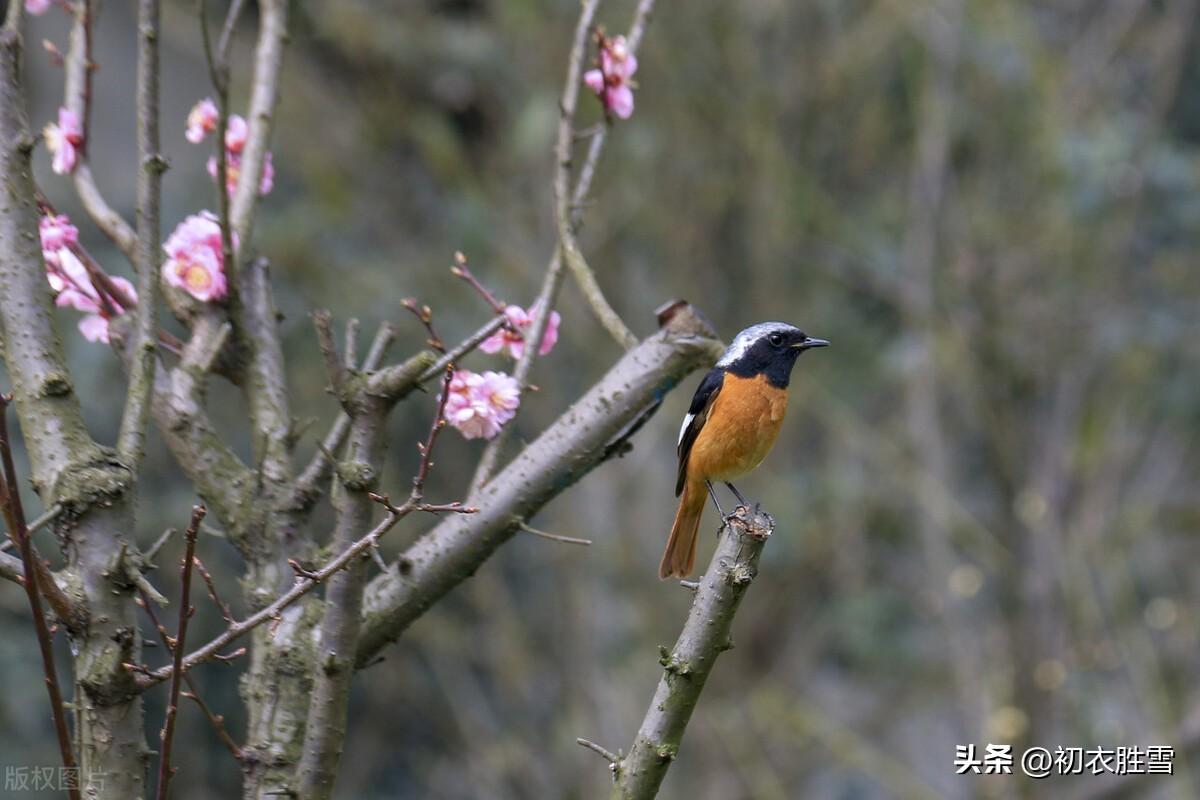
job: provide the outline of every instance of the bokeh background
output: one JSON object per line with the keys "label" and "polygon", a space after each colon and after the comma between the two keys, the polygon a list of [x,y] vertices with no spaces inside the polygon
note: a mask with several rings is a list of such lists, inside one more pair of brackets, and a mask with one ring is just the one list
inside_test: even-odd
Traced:
{"label": "bokeh background", "polygon": [[[1198,590],[1200,367],[1200,10],[1194,0],[788,0],[693,0],[659,5],[641,52],[635,116],[615,126],[586,214],[583,243],[609,298],[639,335],[651,332],[657,304],[682,295],[702,309],[726,338],[761,319],[788,319],[834,344],[799,361],[789,420],[774,455],[740,486],[780,521],[735,625],[736,648],[721,658],[666,782],[665,799],[1199,797]],[[504,299],[529,303],[554,245],[550,183],[557,104],[578,3],[571,0],[297,1],[274,148],[277,186],[263,205],[256,242],[273,263],[298,417],[319,419],[298,449],[305,459],[333,413],[307,313],[316,306],[362,320],[365,338],[385,319],[400,324],[402,348],[419,348],[423,335],[398,306],[410,294],[432,305],[446,339],[471,331],[488,311],[447,269],[457,249]],[[594,540],[586,549],[521,535],[421,621],[357,682],[338,796],[349,798],[589,798],[606,796],[607,769],[575,736],[627,749],[658,678],[657,646],[674,642],[691,596],[654,575],[673,510],[674,440],[697,375],[672,395],[623,459],[606,464],[533,520],[539,528]],[[201,149],[183,140],[186,111],[208,92],[193,3],[167,1],[164,12],[164,228],[215,202]],[[134,25],[128,3],[107,3],[97,29],[92,170],[111,201],[131,219],[134,195]],[[1174,777],[1022,779],[955,776],[955,744],[1177,747]],[[56,764],[33,641],[19,588],[0,586],[0,764]],[[561,344],[539,364],[517,423],[518,438],[531,439],[620,354],[567,282]],[[238,770],[192,708],[183,711],[177,798],[237,797]],[[66,313],[61,325],[90,422],[112,439],[124,386],[115,356],[78,338]],[[185,520],[192,493],[156,438],[144,470],[139,542]],[[62,74],[37,43],[66,44],[66,15],[56,11],[27,23],[30,117],[39,128],[60,105]],[[404,486],[434,402],[429,395],[412,398],[395,416],[386,482]],[[46,194],[81,225],[85,242],[114,273],[130,274],[39,151],[37,177]],[[460,497],[481,445],[445,436],[430,495]],[[209,665],[199,675],[209,700],[241,730],[236,669]],[[225,541],[206,537],[200,547],[228,598],[238,595],[239,560]],[[238,395],[217,383],[210,405],[246,457],[249,439]],[[244,110],[253,3],[236,42],[234,110]],[[606,2],[598,17],[615,33],[629,25],[631,2]],[[214,633],[221,620],[201,602],[194,636]],[[389,553],[420,535],[423,519],[390,535]],[[146,715],[155,741],[162,707],[156,694]],[[473,368],[501,368],[500,357],[473,356]],[[601,118],[585,96],[582,125]]]}

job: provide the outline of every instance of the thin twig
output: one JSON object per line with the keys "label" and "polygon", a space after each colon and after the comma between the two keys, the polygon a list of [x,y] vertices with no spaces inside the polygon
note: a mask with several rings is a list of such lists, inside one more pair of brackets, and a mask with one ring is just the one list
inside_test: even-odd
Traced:
{"label": "thin twig", "polygon": [[[55,665],[51,638],[42,608],[39,584],[43,581],[35,565],[30,533],[27,527],[7,429],[7,410],[12,395],[0,395],[0,457],[4,473],[0,488],[0,503],[10,531],[17,533],[25,579],[24,585],[41,654],[46,686],[64,768],[68,770],[77,769]],[[79,800],[81,796],[78,788],[68,788],[70,800]]]}
{"label": "thin twig", "polygon": [[19,30],[23,6],[24,2],[14,2],[10,1],[8,4],[7,13],[4,25],[5,32],[10,35],[16,35]]}
{"label": "thin twig", "polygon": [[344,351],[344,363],[347,370],[353,370],[357,369],[358,336],[360,328],[360,324],[358,318],[350,318],[345,325],[343,353]]}
{"label": "thin twig", "polygon": [[423,384],[443,374],[448,366],[456,363],[469,353],[475,350],[484,341],[506,324],[506,317],[499,315],[494,317],[453,348],[446,352],[417,378],[417,382]]}
{"label": "thin twig", "polygon": [[427,343],[432,349],[440,353],[445,353],[445,345],[435,331],[432,325],[432,311],[428,305],[419,305],[414,298],[404,298],[401,302],[402,306],[414,315],[425,328],[429,336]]}
{"label": "thin twig", "polygon": [[140,164],[137,188],[137,237],[138,304],[131,352],[128,389],[117,441],[117,449],[124,462],[135,470],[142,457],[146,430],[149,421],[156,363],[158,289],[159,283],[161,178],[167,164],[159,152],[159,52],[160,6],[158,0],[140,0],[138,16],[139,50],[137,72],[138,151]]}
{"label": "thin twig", "polygon": [[214,581],[211,574],[204,565],[199,556],[194,556],[194,565],[196,570],[200,573],[208,591],[210,597],[217,607],[226,623],[231,624],[236,624],[236,620],[233,616],[228,604],[222,600],[216,589]]}
{"label": "thin twig", "polygon": [[[320,493],[319,487],[327,478],[334,459],[331,454],[340,447],[349,431],[350,417],[344,411],[340,411],[327,435],[317,443],[317,448],[310,461],[297,479],[292,492],[292,505],[300,510],[310,508]],[[385,323],[379,329],[361,366],[362,372],[370,372],[379,366],[395,338],[396,330],[390,323]]]}
{"label": "thin twig", "polygon": [[[556,246],[545,273],[538,297],[533,306],[536,310],[532,324],[526,336],[526,346],[514,369],[513,376],[519,386],[524,387],[528,384],[534,361],[537,357],[564,277],[564,264],[561,247]],[[576,229],[581,224],[583,204],[589,192],[609,129],[606,124],[599,124],[591,137],[586,158],[579,172],[571,198],[571,223]],[[473,497],[496,472],[505,445],[512,431],[512,426],[505,426],[486,446],[476,467],[467,497]],[[630,54],[635,54],[653,8],[654,0],[640,0],[627,39]]]}
{"label": "thin twig", "polygon": [[[44,526],[58,517],[62,512],[64,507],[59,503],[54,503],[51,507],[44,512],[27,525],[28,532],[32,534]],[[0,542],[0,552],[6,549],[12,544],[16,544],[16,538],[11,530],[8,533],[9,538],[3,542]]]}
{"label": "thin twig", "polygon": [[607,301],[579,246],[572,221],[571,186],[572,145],[575,139],[573,124],[581,79],[581,68],[588,38],[599,0],[585,0],[579,19],[569,60],[567,76],[560,105],[561,113],[556,151],[556,165],[554,181],[555,219],[563,258],[572,271],[593,312],[602,325],[622,347],[628,350],[635,346],[638,340]]}
{"label": "thin twig", "polygon": [[334,341],[330,313],[326,310],[313,311],[311,316],[318,340],[319,347],[324,363],[327,375],[334,393],[341,401],[347,373],[343,360],[339,355]]}
{"label": "thin twig", "polygon": [[[414,478],[414,491],[403,505],[394,507],[386,497],[371,495],[373,499],[385,506],[388,516],[366,534],[319,569],[297,571],[298,579],[290,589],[266,607],[228,628],[206,644],[184,657],[179,667],[186,671],[210,659],[224,660],[217,652],[225,646],[270,620],[277,619],[281,612],[352,561],[375,543],[399,521],[413,512],[472,514],[480,510],[455,502],[444,504],[423,503]],[[174,675],[178,667],[171,665],[155,670],[143,671],[135,665],[126,665],[127,669],[138,674],[137,683],[144,690]],[[432,431],[424,451],[431,452],[428,443],[432,441],[436,432]],[[423,471],[428,472],[428,458],[422,457]]]}
{"label": "thin twig", "polygon": [[608,750],[602,746],[590,740],[581,737],[576,739],[576,743],[599,754],[610,764],[610,768],[615,768],[620,760],[620,756]]}
{"label": "thin twig", "polygon": [[190,521],[185,533],[185,552],[181,570],[180,603],[177,632],[172,646],[174,667],[161,737],[161,748],[157,795],[158,800],[166,800],[170,781],[175,771],[169,764],[174,735],[181,681],[184,676],[180,667],[185,649],[188,623],[193,611],[190,605],[190,590],[195,546],[200,524],[207,512],[203,503],[193,507]]}
{"label": "thin twig", "polygon": [[451,267],[451,273],[468,283],[488,304],[496,314],[503,314],[506,309],[506,304],[496,298],[494,294],[483,285],[469,269],[466,256],[460,251],[456,251],[454,255],[455,262]]}
{"label": "thin twig", "polygon": [[[228,162],[225,141],[228,124],[229,83],[227,65],[217,60],[213,50],[208,23],[206,0],[198,0],[198,11],[203,49],[215,95],[218,114],[215,135],[216,180],[223,260],[230,296],[235,304],[240,293],[240,265],[234,255],[234,240],[229,193],[227,186]],[[247,177],[239,172],[239,186]]]}
{"label": "thin twig", "polygon": [[549,533],[535,528],[522,521],[517,525],[521,530],[545,539],[551,540],[567,544],[590,546],[593,542],[588,539],[571,537],[562,535]]}
{"label": "thin twig", "polygon": [[89,122],[91,73],[95,70],[91,58],[91,19],[93,11],[91,0],[81,0],[76,5],[68,49],[64,61],[65,85],[64,106],[76,114],[81,124],[84,136],[84,146],[73,173],[74,184],[81,201],[92,220],[118,247],[135,267],[138,261],[137,250],[138,237],[133,228],[107,201],[101,193],[89,166]]}
{"label": "thin twig", "polygon": [[143,562],[153,562],[153,560],[170,538],[176,533],[176,529],[168,527],[142,555]]}
{"label": "thin twig", "polygon": [[[223,725],[224,718],[220,714],[215,714],[199,696],[197,688],[190,674],[184,673],[183,679],[190,691],[181,692],[181,696],[189,698],[196,702],[221,741],[240,763],[244,760],[244,754]],[[137,604],[146,611],[162,642],[168,653],[174,653],[174,643],[159,619],[148,599],[143,596],[137,599]],[[196,565],[200,566],[197,559]]]}
{"label": "thin twig", "polygon": [[228,55],[233,33],[240,17],[244,6],[244,0],[233,0],[227,13],[218,41],[216,53],[216,60],[218,64],[227,68],[229,61]]}

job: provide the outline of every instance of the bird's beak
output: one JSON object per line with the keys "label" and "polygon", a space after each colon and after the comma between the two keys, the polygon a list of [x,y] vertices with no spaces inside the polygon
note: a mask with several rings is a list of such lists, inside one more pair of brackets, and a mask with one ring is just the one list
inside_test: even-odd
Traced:
{"label": "bird's beak", "polygon": [[811,337],[807,337],[803,340],[791,347],[803,350],[812,348],[825,347],[829,345],[829,341],[823,339]]}

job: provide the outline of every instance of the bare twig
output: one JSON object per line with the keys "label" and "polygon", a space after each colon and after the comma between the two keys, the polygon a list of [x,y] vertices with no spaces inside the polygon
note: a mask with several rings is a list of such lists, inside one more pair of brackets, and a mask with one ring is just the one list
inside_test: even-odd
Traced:
{"label": "bare twig", "polygon": [[167,528],[151,545],[149,548],[142,553],[142,558],[144,562],[150,563],[155,558],[162,548],[177,531],[173,528]]}
{"label": "bare twig", "polygon": [[[0,395],[0,456],[4,473],[0,488],[0,500],[9,530],[17,534],[25,580],[24,585],[41,654],[46,686],[64,768],[71,770],[77,768],[55,665],[51,639],[42,608],[39,586],[43,581],[35,565],[30,535],[26,525],[7,427],[7,408],[11,401],[11,395]],[[78,800],[81,796],[78,788],[67,790],[72,800]]]}
{"label": "bare twig", "polygon": [[356,318],[350,318],[346,323],[345,327],[343,348],[344,352],[344,361],[345,365],[348,370],[353,370],[357,369],[357,362],[358,338],[360,327],[360,321]]}
{"label": "bare twig", "polygon": [[[332,453],[340,447],[349,431],[350,418],[344,411],[340,411],[327,435],[317,444],[317,448],[310,461],[297,479],[292,492],[292,506],[300,510],[308,510],[320,494],[320,486],[328,477],[333,462]],[[395,327],[386,322],[379,329],[361,366],[362,372],[369,372],[376,369],[382,361],[396,334]]]}
{"label": "bare twig", "polygon": [[451,273],[460,278],[470,285],[498,315],[504,314],[506,307],[505,303],[496,298],[494,294],[483,285],[469,269],[466,256],[460,251],[456,251],[454,255],[454,263],[451,267]]}
{"label": "bare twig", "polygon": [[554,181],[555,216],[562,256],[574,274],[581,289],[598,320],[620,345],[628,350],[635,346],[638,340],[607,301],[579,246],[572,221],[571,186],[572,145],[575,139],[573,125],[581,79],[581,69],[588,38],[599,0],[585,0],[578,23],[569,59],[567,76],[560,105],[561,113],[556,151],[556,165]]}
{"label": "bare twig", "polygon": [[424,326],[429,336],[427,343],[429,347],[440,353],[445,353],[445,345],[432,327],[432,311],[428,305],[419,305],[414,298],[406,298],[401,301],[401,305],[416,317],[419,322]]}
{"label": "bare twig", "polygon": [[[181,667],[185,672],[210,659],[221,660],[234,656],[220,656],[219,651],[227,645],[263,624],[279,617],[280,613],[372,546],[399,521],[414,511],[443,512],[462,514],[478,513],[478,509],[456,503],[431,504],[410,500],[400,506],[392,506],[384,497],[374,497],[388,509],[388,516],[351,546],[333,558],[320,569],[298,573],[298,579],[292,588],[261,610],[228,628],[209,642],[183,658]],[[139,674],[137,682],[140,688],[148,688],[170,678],[175,671],[174,665],[142,673],[137,667],[128,664],[126,668]]]}
{"label": "bare twig", "polygon": [[149,420],[156,364],[158,289],[159,281],[161,176],[167,165],[159,151],[159,0],[139,0],[139,51],[137,73],[138,148],[140,167],[138,179],[137,236],[138,305],[130,358],[129,384],[116,447],[124,462],[134,470],[142,458],[146,428]]}
{"label": "bare twig", "polygon": [[[28,532],[32,534],[44,526],[58,517],[63,512],[63,505],[56,503],[32,521],[28,523],[27,528]],[[9,531],[7,540],[0,542],[0,551],[7,549],[11,545],[16,545],[17,538],[12,531]]]}
{"label": "bare twig", "polygon": [[[184,672],[183,679],[190,691],[181,692],[181,696],[191,699],[196,703],[213,728],[219,739],[240,763],[244,760],[244,753],[223,725],[224,717],[214,713],[200,697],[192,676]],[[143,596],[136,602],[145,610],[157,632],[167,652],[173,654],[175,650],[175,643],[169,635],[159,619],[147,597]],[[195,561],[195,567],[200,568],[198,557]]]}
{"label": "bare twig", "polygon": [[9,2],[4,27],[6,33],[15,36],[19,30],[22,10],[24,2]]}
{"label": "bare twig", "polygon": [[312,313],[313,324],[317,335],[319,347],[332,390],[341,402],[345,402],[342,396],[347,372],[346,367],[342,359],[338,354],[332,331],[331,314],[326,310],[319,310]]}
{"label": "bare twig", "polygon": [[588,539],[571,537],[547,532],[537,529],[529,525],[522,520],[518,525],[521,530],[539,537],[567,544],[590,546],[593,542]]}
{"label": "bare twig", "polygon": [[447,366],[456,363],[469,353],[473,351],[484,341],[506,324],[506,317],[497,315],[453,348],[445,353],[416,379],[418,383],[425,383],[436,377],[443,375]]}
{"label": "bare twig", "polygon": [[628,755],[615,762],[613,799],[653,798],[678,750],[685,730],[718,655],[731,646],[730,632],[735,614],[746,589],[755,577],[762,548],[774,529],[774,521],[769,514],[740,506],[723,526],[716,550],[697,591],[683,629],[673,649],[662,648],[660,661],[664,672]]}
{"label": "bare twig", "polygon": [[287,40],[288,0],[261,0],[258,4],[260,19],[259,35],[255,53],[252,89],[247,114],[248,131],[239,171],[239,180],[233,195],[230,213],[233,227],[242,248],[248,245],[259,198],[259,188],[276,106],[285,44]]}
{"label": "bare twig", "polygon": [[[528,385],[533,363],[537,357],[564,277],[564,264],[561,248],[557,245],[547,267],[537,299],[533,305],[536,310],[532,324],[526,336],[526,346],[514,369],[513,377],[521,388]],[[570,202],[571,224],[576,228],[581,224],[583,204],[589,192],[596,168],[609,131],[607,124],[599,124],[591,137],[586,158],[577,178]],[[511,434],[512,426],[505,426],[488,444],[482,453],[473,476],[468,497],[473,496],[495,473],[505,445]],[[652,11],[655,0],[640,0],[627,39],[630,54],[635,54]]]}
{"label": "bare twig", "polygon": [[229,61],[229,48],[232,40],[232,36],[245,4],[245,0],[233,0],[230,5],[218,41],[216,53],[216,60],[218,64],[223,65],[227,68]]}
{"label": "bare twig", "polygon": [[613,753],[595,742],[580,737],[575,739],[577,744],[595,752],[609,762],[610,769],[615,771],[617,765],[621,758],[619,754]]}
{"label": "bare twig", "polygon": [[[193,612],[190,602],[190,589],[196,540],[200,524],[207,512],[203,504],[193,506],[190,522],[185,533],[185,552],[181,568],[181,579],[180,602],[177,632],[173,642],[168,641],[168,646],[172,647],[174,668],[171,681],[163,728],[161,734],[161,747],[157,794],[158,800],[166,800],[170,781],[176,771],[169,766],[174,735],[181,681],[184,676],[180,667],[185,649],[188,622]],[[145,607],[149,609],[148,602]]]}
{"label": "bare twig", "polygon": [[138,264],[138,237],[133,228],[104,198],[90,170],[88,141],[90,130],[89,122],[91,74],[95,67],[91,59],[91,21],[94,11],[91,0],[81,0],[76,5],[67,54],[64,60],[65,79],[64,106],[75,113],[80,121],[84,134],[84,147],[73,173],[74,184],[81,201],[92,220],[118,247],[133,266]]}
{"label": "bare twig", "polygon": [[229,606],[221,598],[217,591],[215,584],[211,575],[204,565],[199,556],[194,556],[194,564],[195,568],[200,574],[206,586],[209,596],[217,607],[226,623],[231,624],[236,624],[236,620],[233,616]]}

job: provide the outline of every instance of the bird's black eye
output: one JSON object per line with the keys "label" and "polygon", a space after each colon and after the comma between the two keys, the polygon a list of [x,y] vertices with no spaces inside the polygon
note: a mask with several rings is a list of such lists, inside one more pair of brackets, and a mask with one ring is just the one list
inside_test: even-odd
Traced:
{"label": "bird's black eye", "polygon": [[773,333],[769,335],[768,339],[771,345],[778,347],[782,345],[784,340],[783,336],[778,333]]}

